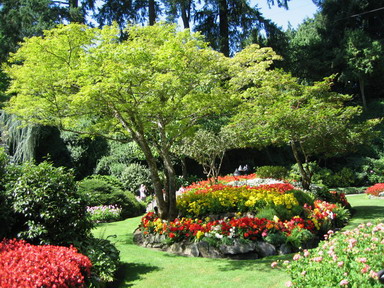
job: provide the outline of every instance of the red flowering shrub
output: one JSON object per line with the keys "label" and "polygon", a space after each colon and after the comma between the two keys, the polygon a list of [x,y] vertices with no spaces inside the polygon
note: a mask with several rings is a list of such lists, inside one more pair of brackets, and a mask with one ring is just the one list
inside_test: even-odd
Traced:
{"label": "red flowering shrub", "polygon": [[5,288],[13,288],[17,287],[30,288],[51,287],[62,288],[85,287],[85,278],[89,277],[92,264],[87,257],[77,252],[76,248],[69,247],[47,245],[37,246],[29,244],[22,240],[21,241],[15,240],[3,240],[0,244],[0,287]]}
{"label": "red flowering shrub", "polygon": [[376,184],[372,186],[367,188],[365,192],[367,194],[369,194],[375,196],[380,196],[378,195],[382,192],[384,192],[384,183],[379,183],[377,184]]}
{"label": "red flowering shrub", "polygon": [[[219,176],[218,179],[218,183],[216,184],[223,184],[228,183],[234,181],[244,180],[248,179],[252,179],[256,178],[256,174],[248,174],[250,175],[245,175],[235,176],[231,175],[223,176]],[[200,181],[196,183],[192,183],[192,184],[185,188],[185,191],[190,191],[188,190],[197,189],[206,188],[214,183],[214,179],[207,179],[209,180]]]}

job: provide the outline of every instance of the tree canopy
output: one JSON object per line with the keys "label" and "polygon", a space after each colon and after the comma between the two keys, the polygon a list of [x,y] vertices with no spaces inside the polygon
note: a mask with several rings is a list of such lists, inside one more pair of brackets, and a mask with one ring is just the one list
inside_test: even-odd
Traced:
{"label": "tree canopy", "polygon": [[270,48],[259,49],[251,46],[236,55],[233,60],[235,64],[231,81],[232,88],[241,92],[236,95],[242,99],[238,109],[239,113],[235,115],[234,120],[230,128],[235,129],[246,145],[250,146],[263,147],[270,145],[290,145],[295,159],[300,169],[304,188],[309,188],[313,172],[308,164],[315,156],[330,157],[348,151],[353,147],[366,141],[373,133],[372,129],[377,121],[358,122],[355,118],[361,114],[361,109],[356,106],[345,106],[344,103],[350,100],[352,96],[331,92],[332,79],[326,79],[311,86],[299,84],[297,79],[280,70],[269,70],[265,65],[270,66],[277,57]]}
{"label": "tree canopy", "polygon": [[[227,59],[221,54],[209,48],[198,33],[192,33],[188,30],[177,32],[174,25],[158,25],[143,27],[133,26],[128,28],[129,39],[119,42],[119,30],[114,26],[101,29],[91,28],[78,24],[72,24],[43,32],[45,37],[33,37],[25,41],[17,52],[10,58],[10,64],[6,69],[12,79],[12,83],[9,92],[17,94],[10,101],[7,111],[21,116],[29,122],[57,126],[63,129],[90,135],[101,135],[123,141],[133,138],[143,151],[149,166],[162,218],[175,217],[175,173],[170,155],[172,145],[187,135],[196,122],[213,113],[223,110],[229,100],[225,86]],[[154,153],[154,149],[159,153],[167,180],[164,188],[160,179],[158,166]]]}

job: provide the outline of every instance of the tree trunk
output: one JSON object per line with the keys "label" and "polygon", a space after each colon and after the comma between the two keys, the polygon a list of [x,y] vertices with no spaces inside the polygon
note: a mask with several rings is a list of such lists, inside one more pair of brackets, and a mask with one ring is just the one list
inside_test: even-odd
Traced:
{"label": "tree trunk", "polygon": [[[302,185],[305,190],[309,190],[311,182],[312,174],[308,169],[310,168],[305,169],[303,163],[300,158],[299,152],[298,151],[298,147],[297,147],[295,142],[293,141],[291,141],[291,148],[294,155],[295,160],[298,165],[301,177],[302,183]],[[307,161],[306,159],[306,164],[308,164]]]}
{"label": "tree trunk", "polygon": [[149,25],[152,26],[155,24],[156,20],[155,4],[155,0],[149,0]]}
{"label": "tree trunk", "polygon": [[182,171],[182,175],[185,180],[188,176],[187,164],[186,157],[184,156],[182,156],[180,160],[181,160]]}
{"label": "tree trunk", "polygon": [[220,52],[222,52],[225,56],[229,57],[229,32],[228,15],[228,11],[227,0],[219,0],[219,34],[220,32],[219,39],[219,46]]}
{"label": "tree trunk", "polygon": [[361,95],[362,99],[363,107],[366,111],[367,107],[365,92],[365,85],[364,80],[363,78],[359,78],[359,83]]}
{"label": "tree trunk", "polygon": [[182,0],[181,3],[180,7],[181,11],[181,15],[183,23],[184,29],[189,29],[190,27],[190,14],[191,4],[190,0]]}

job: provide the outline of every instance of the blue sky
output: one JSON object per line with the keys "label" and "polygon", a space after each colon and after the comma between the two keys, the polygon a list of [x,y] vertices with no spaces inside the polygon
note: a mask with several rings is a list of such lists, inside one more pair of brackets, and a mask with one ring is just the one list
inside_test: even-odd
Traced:
{"label": "blue sky", "polygon": [[312,17],[317,10],[317,6],[313,4],[312,0],[291,0],[288,2],[289,10],[285,10],[284,8],[279,8],[275,5],[276,6],[271,6],[271,9],[268,8],[267,0],[252,0],[251,3],[256,3],[265,18],[270,19],[285,30],[287,29],[289,23],[295,28],[302,23],[305,18]]}

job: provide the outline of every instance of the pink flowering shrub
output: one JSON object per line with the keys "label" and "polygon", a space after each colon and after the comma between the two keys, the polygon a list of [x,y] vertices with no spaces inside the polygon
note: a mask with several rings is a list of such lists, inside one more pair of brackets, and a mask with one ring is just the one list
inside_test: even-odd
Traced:
{"label": "pink flowering shrub", "polygon": [[380,196],[378,195],[382,192],[384,192],[384,183],[378,183],[372,186],[367,188],[365,192],[367,194],[375,196]]}
{"label": "pink flowering shrub", "polygon": [[[369,223],[362,224],[356,229],[343,232],[337,232],[329,231],[327,235],[327,240],[320,243],[319,247],[310,251],[306,250],[293,256],[293,260],[288,265],[288,270],[292,279],[289,284],[293,287],[365,287],[383,287],[378,281],[377,273],[384,268],[383,256],[384,254],[384,224],[382,223],[375,225]],[[276,267],[277,263],[272,263],[271,267]]]}
{"label": "pink flowering shrub", "polygon": [[5,288],[13,288],[18,287],[29,288],[52,287],[61,288],[84,287],[86,279],[90,276],[91,262],[87,257],[77,252],[76,248],[70,247],[70,248],[61,246],[45,245],[37,246],[29,244],[22,240],[3,240],[0,244],[0,287]]}

